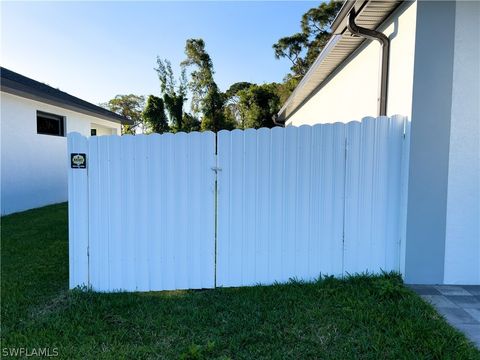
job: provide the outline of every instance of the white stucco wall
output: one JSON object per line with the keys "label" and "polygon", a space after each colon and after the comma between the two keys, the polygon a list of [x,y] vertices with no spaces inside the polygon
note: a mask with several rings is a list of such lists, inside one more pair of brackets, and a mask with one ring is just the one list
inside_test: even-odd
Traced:
{"label": "white stucco wall", "polygon": [[[324,85],[300,108],[288,119],[286,124],[297,126],[305,124],[340,122],[346,122],[368,116],[377,116],[377,100],[379,95],[381,50],[381,46],[375,41],[362,46],[352,58]],[[416,1],[401,6],[379,29],[391,38],[390,67],[387,109],[388,115],[400,114],[410,117],[412,104],[413,70],[416,17]]]}
{"label": "white stucco wall", "polygon": [[75,131],[87,136],[90,135],[91,123],[96,123],[116,130],[119,135],[122,129],[119,124],[50,105],[1,92],[0,100],[1,108],[0,128],[1,136],[1,209],[2,215],[60,202],[67,201],[67,138],[63,137],[37,134],[36,121],[36,110],[52,113],[66,117],[66,133]]}
{"label": "white stucco wall", "polygon": [[120,130],[119,130],[116,128],[109,127],[99,124],[97,123],[99,122],[93,123],[92,121],[91,125],[91,129],[96,129],[96,135],[98,136],[111,135],[115,135],[120,134]]}
{"label": "white stucco wall", "polygon": [[474,1],[460,1],[456,4],[455,23],[455,36],[452,104],[449,157],[445,255],[445,283],[480,284],[480,108],[480,2]]}

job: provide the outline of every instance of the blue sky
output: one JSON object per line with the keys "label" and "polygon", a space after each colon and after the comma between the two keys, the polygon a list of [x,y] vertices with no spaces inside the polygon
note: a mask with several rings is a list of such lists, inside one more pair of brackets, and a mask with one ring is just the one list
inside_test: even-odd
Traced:
{"label": "blue sky", "polygon": [[271,46],[279,38],[299,31],[301,14],[319,3],[310,1],[278,2],[259,2],[35,2],[1,2],[1,62],[3,66],[94,103],[104,102],[118,94],[132,93],[142,95],[159,94],[159,84],[154,70],[156,55],[170,59],[178,72],[178,65],[184,58],[185,40],[189,38],[203,38],[214,63],[217,83],[223,91],[236,81],[264,82],[281,81],[290,66],[288,60],[275,60]]}

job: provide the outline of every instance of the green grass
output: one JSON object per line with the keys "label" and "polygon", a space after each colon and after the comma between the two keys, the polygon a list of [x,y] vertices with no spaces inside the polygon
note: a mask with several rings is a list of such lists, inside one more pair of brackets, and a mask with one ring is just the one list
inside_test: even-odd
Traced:
{"label": "green grass", "polygon": [[359,276],[341,280],[326,278],[314,283],[294,282],[265,287],[234,288],[199,291],[185,291],[129,294],[124,293],[100,294],[68,289],[67,205],[62,204],[4,217],[1,224],[2,246],[1,260],[2,280],[2,349],[17,347],[36,348],[43,347],[58,348],[59,358],[100,359],[140,359],[144,358],[187,359],[215,358],[250,359],[462,359],[480,359],[480,353],[458,332],[449,326],[433,309],[403,285],[399,276],[392,274],[381,276]]}

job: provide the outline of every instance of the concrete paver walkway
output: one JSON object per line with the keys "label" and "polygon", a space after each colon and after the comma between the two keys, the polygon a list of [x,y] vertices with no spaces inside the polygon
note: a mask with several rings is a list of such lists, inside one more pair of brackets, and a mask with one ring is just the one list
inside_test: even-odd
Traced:
{"label": "concrete paver walkway", "polygon": [[450,324],[461,331],[480,349],[480,286],[474,285],[409,285],[410,288],[435,307],[439,313],[443,315]]}

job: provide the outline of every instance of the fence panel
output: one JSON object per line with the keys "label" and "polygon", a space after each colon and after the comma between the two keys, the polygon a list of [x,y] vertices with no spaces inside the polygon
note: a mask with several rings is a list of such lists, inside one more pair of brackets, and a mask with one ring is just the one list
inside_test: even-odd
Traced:
{"label": "fence panel", "polygon": [[361,122],[327,124],[308,126],[240,131],[221,131],[218,135],[218,165],[220,169],[218,181],[217,286],[240,286],[260,283],[267,284],[292,278],[311,280],[323,273],[337,276],[348,273],[400,270],[400,243],[404,226],[403,199],[402,195],[405,190],[405,153],[407,143],[404,139],[405,117],[366,118]]}
{"label": "fence panel", "polygon": [[[215,173],[211,170],[215,165],[215,135],[209,131],[204,133],[127,136],[107,136],[84,138],[77,134],[69,135],[69,152],[88,152],[87,158],[88,164],[87,169],[70,169],[70,201],[71,206],[70,267],[71,279],[70,286],[87,285],[98,291],[113,291],[117,290],[142,291],[202,288],[214,287],[215,267],[215,200],[214,195]],[[88,256],[77,261],[78,248],[85,252],[88,247]]]}
{"label": "fence panel", "polygon": [[210,132],[184,134],[84,137],[78,134],[69,134],[69,153],[86,153],[87,169],[69,169],[69,185],[70,287],[87,285],[98,291],[145,291],[251,285],[286,281],[292,278],[311,280],[323,274],[340,276],[346,273],[389,271],[403,269],[408,163],[409,125],[404,117],[366,118],[359,122],[268,129],[223,131],[218,133],[217,155],[215,155],[215,135]]}
{"label": "fence panel", "polygon": [[295,277],[310,281],[323,273],[338,275],[342,274],[343,196],[345,149],[344,124],[325,125],[294,127],[240,131],[221,131],[218,136],[218,165],[221,170],[218,177],[217,282],[217,286],[237,286],[288,280]]}
{"label": "fence panel", "polygon": [[345,200],[344,272],[349,273],[400,270],[400,243],[402,235],[402,217],[401,208],[402,191],[404,191],[402,153],[405,145],[404,136],[405,118],[396,116],[394,117],[366,118],[361,122],[351,122],[346,125],[347,150]]}

